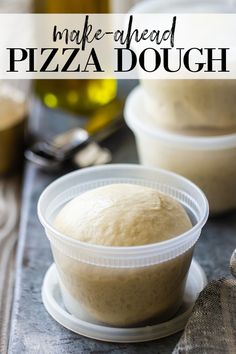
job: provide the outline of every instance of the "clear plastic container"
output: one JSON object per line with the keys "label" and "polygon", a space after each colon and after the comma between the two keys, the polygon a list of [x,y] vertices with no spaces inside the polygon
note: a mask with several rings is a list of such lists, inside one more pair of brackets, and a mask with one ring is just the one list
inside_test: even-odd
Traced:
{"label": "clear plastic container", "polygon": [[204,192],[209,200],[210,212],[214,214],[227,211],[236,208],[236,170],[235,166],[236,156],[236,134],[232,134],[215,136],[188,136],[170,132],[157,127],[143,104],[143,89],[138,86],[130,95],[126,103],[125,112],[125,118],[128,125],[135,134],[139,156],[141,163],[147,166],[163,168],[180,174],[191,180],[199,186]]}
{"label": "clear plastic container", "polygon": [[[176,130],[199,128],[210,128],[218,130],[230,129],[232,133],[236,131],[236,80],[164,80],[142,79],[141,82],[145,92],[143,99],[149,113],[160,112],[155,118],[160,127]],[[138,4],[129,11],[134,14],[149,13],[153,14],[158,13],[212,13],[236,13],[236,3],[233,1],[213,0],[215,1],[187,0],[149,0]]]}
{"label": "clear plastic container", "polygon": [[[68,174],[51,184],[41,195],[38,205],[38,215],[50,242],[59,277],[64,304],[69,312],[79,318],[84,311],[97,322],[120,327],[142,324],[155,317],[161,320],[166,320],[175,314],[182,302],[186,279],[191,261],[194,246],[208,217],[208,204],[204,195],[198,187],[184,178],[170,172],[147,168],[137,165],[110,165],[85,169]],[[177,200],[185,207],[193,222],[193,228],[180,236],[163,242],[143,246],[129,247],[111,247],[88,244],[70,238],[56,231],[53,226],[54,217],[62,207],[71,199],[86,191],[112,183],[129,183],[152,187],[171,196]]]}
{"label": "clear plastic container", "polygon": [[111,342],[128,343],[141,342],[154,340],[169,336],[184,329],[190,315],[195,302],[199,294],[207,284],[207,280],[204,272],[200,265],[193,259],[190,267],[185,289],[183,303],[176,315],[166,322],[157,323],[154,321],[148,325],[134,327],[124,328],[104,325],[95,321],[86,314],[76,317],[70,314],[65,308],[60,289],[57,272],[55,264],[52,264],[45,275],[42,287],[42,300],[45,308],[52,317],[53,319],[66,328],[76,333],[94,339]]}

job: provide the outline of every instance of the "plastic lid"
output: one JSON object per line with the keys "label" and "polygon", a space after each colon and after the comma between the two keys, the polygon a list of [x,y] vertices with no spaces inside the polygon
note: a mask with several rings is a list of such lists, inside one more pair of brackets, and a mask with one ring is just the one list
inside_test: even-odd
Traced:
{"label": "plastic lid", "polygon": [[186,285],[183,304],[175,316],[175,317],[168,321],[156,324],[154,320],[151,324],[144,327],[128,328],[121,328],[109,327],[92,320],[84,314],[82,318],[77,318],[69,313],[65,308],[63,302],[59,285],[57,271],[54,263],[48,270],[45,276],[42,289],[42,297],[44,306],[50,315],[59,323],[73,332],[80,334],[86,337],[109,342],[124,343],[144,342],[169,336],[180,331],[184,328],[192,310],[192,308],[199,294],[203,289],[207,283],[206,277],[204,272],[197,262],[193,260],[190,269]]}
{"label": "plastic lid", "polygon": [[204,272],[197,262],[193,260],[190,268],[185,291],[183,304],[175,317],[168,321],[157,324],[153,323],[144,327],[128,328],[118,328],[106,326],[92,320],[84,314],[85,317],[77,318],[69,313],[65,308],[63,302],[59,285],[57,272],[55,264],[50,267],[45,276],[42,289],[42,297],[44,306],[50,315],[59,323],[66,328],[74,332],[87,337],[99,340],[111,342],[129,343],[149,341],[165,337],[171,335],[180,331],[184,328],[192,310],[192,308],[199,294],[203,289],[207,283],[206,277]]}
{"label": "plastic lid", "polygon": [[[205,150],[220,150],[232,148],[236,148],[236,133],[232,134],[212,136],[195,136],[183,135],[171,132],[171,133],[158,127],[152,123],[152,119],[148,119],[150,116],[143,103],[145,94],[144,90],[141,86],[137,86],[129,95],[126,101],[124,116],[127,124],[134,133],[138,135],[142,134],[146,134],[152,138],[165,143],[170,144],[174,147],[182,147],[186,149]],[[145,122],[145,117],[147,118]]]}
{"label": "plastic lid", "polygon": [[199,0],[193,0],[189,1],[185,0],[158,0],[160,1],[152,0],[148,0],[150,1],[145,0],[137,4],[131,8],[129,12],[134,14],[151,13],[202,13],[232,13],[236,11],[236,5],[234,1],[214,0],[207,1]]}

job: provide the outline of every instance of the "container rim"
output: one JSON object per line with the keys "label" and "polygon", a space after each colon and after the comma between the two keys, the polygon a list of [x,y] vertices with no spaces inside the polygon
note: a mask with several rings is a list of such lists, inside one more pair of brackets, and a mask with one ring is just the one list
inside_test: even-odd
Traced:
{"label": "container rim", "polygon": [[144,97],[144,89],[139,85],[132,90],[127,99],[124,110],[124,114],[125,120],[130,129],[135,133],[144,133],[157,140],[174,145],[187,147],[187,148],[199,150],[221,150],[236,147],[236,133],[230,134],[221,135],[213,136],[196,136],[182,135],[177,133],[171,132],[166,131],[151,124],[143,124],[143,117],[151,115],[145,110],[143,103]]}
{"label": "container rim", "polygon": [[[188,12],[180,12],[183,13],[192,13],[191,8],[195,5],[199,6],[201,4],[211,6],[212,10],[208,9],[207,12],[208,13],[222,13],[223,6],[228,13],[233,13],[232,10],[236,11],[236,7],[234,3],[228,2],[230,3],[225,3],[221,0],[207,1],[191,0],[191,2],[187,3],[183,0],[175,0],[173,3],[173,0],[165,0],[162,2],[158,2],[155,0],[144,0],[134,5],[129,11],[129,14],[143,14],[154,13],[154,11],[161,10],[163,11],[166,7],[173,6],[183,5],[187,6]],[[201,10],[197,10],[193,8],[193,13],[206,13]],[[175,7],[173,11],[168,11],[168,13],[175,12],[176,14],[176,8]]]}
{"label": "container rim", "polygon": [[[62,241],[64,243],[73,247],[79,247],[81,250],[94,253],[94,254],[111,255],[115,257],[122,256],[132,256],[143,254],[147,255],[154,252],[154,253],[158,250],[163,252],[168,251],[176,245],[180,245],[190,236],[194,233],[200,232],[208,218],[209,210],[208,202],[203,192],[194,183],[183,177],[172,172],[161,169],[149,168],[135,164],[112,164],[101,166],[91,167],[69,173],[59,178],[50,184],[42,193],[39,199],[37,207],[39,219],[45,230],[51,232],[54,238],[56,237],[58,241]],[[201,215],[199,219],[191,229],[180,235],[168,240],[156,243],[139,246],[121,247],[105,246],[86,243],[68,237],[55,229],[51,223],[44,217],[44,212],[42,209],[43,202],[47,197],[51,190],[61,184],[66,177],[68,179],[77,176],[84,176],[91,171],[96,172],[122,171],[123,172],[128,169],[133,171],[142,170],[149,171],[154,173],[158,172],[163,175],[170,176],[181,181],[193,189],[200,199],[202,204]]]}

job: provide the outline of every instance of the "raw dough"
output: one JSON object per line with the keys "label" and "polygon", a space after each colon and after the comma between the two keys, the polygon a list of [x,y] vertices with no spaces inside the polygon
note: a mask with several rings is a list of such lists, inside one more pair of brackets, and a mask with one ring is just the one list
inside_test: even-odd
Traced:
{"label": "raw dough", "polygon": [[0,131],[5,130],[17,125],[21,122],[26,118],[27,111],[26,106],[25,99],[22,93],[12,87],[5,84],[1,84],[0,87]]}
{"label": "raw dough", "polygon": [[232,132],[236,132],[236,80],[143,80],[142,84],[145,91],[145,101],[147,109],[151,114],[158,127],[161,127],[176,131],[181,131],[189,129],[199,129],[203,128],[223,130],[222,134],[224,134],[224,130],[228,130]]}
{"label": "raw dough", "polygon": [[183,207],[172,198],[157,191],[151,188],[128,184],[114,184],[95,189],[81,195],[74,199],[65,206],[56,217],[54,225],[60,232],[68,236],[81,241],[96,244],[108,246],[135,246],[148,244],[157,242],[172,238],[182,233],[191,228],[191,223],[187,214]]}
{"label": "raw dough", "polygon": [[[186,279],[192,256],[192,248],[185,253],[164,262],[148,266],[125,268],[103,267],[77,260],[64,251],[63,247],[52,244],[53,253],[59,275],[64,303],[68,310],[77,317],[81,318],[81,313],[85,312],[95,320],[110,325],[124,327],[144,323],[155,317],[159,320],[170,318],[178,309],[182,302]],[[110,185],[89,191],[81,195],[70,202],[58,213],[54,224],[55,228],[69,237],[82,241],[107,246],[130,246],[141,245],[166,240],[186,231],[192,226],[189,218],[183,207],[173,199],[153,189],[134,185],[122,184],[118,185]]]}

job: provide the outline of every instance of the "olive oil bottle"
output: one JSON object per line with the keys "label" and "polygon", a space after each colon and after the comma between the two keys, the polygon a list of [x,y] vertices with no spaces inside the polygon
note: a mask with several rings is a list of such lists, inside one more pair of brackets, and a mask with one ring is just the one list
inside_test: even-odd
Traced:
{"label": "olive oil bottle", "polygon": [[[77,113],[90,114],[98,108],[107,104],[113,100],[116,96],[117,90],[117,84],[115,79],[110,79],[66,80],[57,80],[35,80],[35,91],[37,95],[48,108],[60,108]],[[33,11],[36,13],[110,13],[110,4],[109,0],[33,0]]]}

